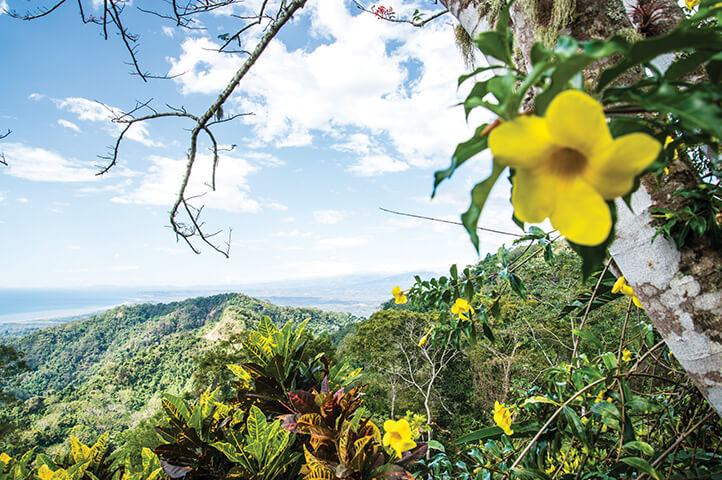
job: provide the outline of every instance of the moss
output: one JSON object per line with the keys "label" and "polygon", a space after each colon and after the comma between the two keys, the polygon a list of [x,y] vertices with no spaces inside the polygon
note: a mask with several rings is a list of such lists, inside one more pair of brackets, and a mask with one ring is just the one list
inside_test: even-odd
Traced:
{"label": "moss", "polygon": [[455,42],[464,60],[465,65],[470,70],[474,68],[475,62],[475,47],[470,36],[460,24],[454,28]]}
{"label": "moss", "polygon": [[605,12],[608,18],[615,23],[624,23],[627,18],[627,14],[625,11],[624,4],[620,1],[611,1],[606,3],[605,8]]}
{"label": "moss", "polygon": [[640,33],[636,31],[636,29],[630,27],[628,28],[622,28],[616,33],[621,36],[631,43],[634,43],[644,38]]}
{"label": "moss", "polygon": [[541,42],[546,46],[551,48],[555,45],[561,31],[571,23],[576,9],[576,0],[519,0],[522,9],[535,26],[534,36],[536,40]]}
{"label": "moss", "polygon": [[480,8],[480,17],[486,19],[490,25],[494,25],[498,16],[499,12],[506,6],[506,0],[490,0],[485,3],[484,8]]}

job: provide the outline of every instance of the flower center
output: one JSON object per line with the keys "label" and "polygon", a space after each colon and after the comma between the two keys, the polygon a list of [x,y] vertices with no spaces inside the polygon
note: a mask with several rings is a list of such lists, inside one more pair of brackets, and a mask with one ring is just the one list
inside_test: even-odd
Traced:
{"label": "flower center", "polygon": [[582,173],[586,167],[588,162],[586,156],[574,149],[566,147],[559,147],[550,155],[550,167],[555,175],[567,178],[572,178]]}
{"label": "flower center", "polygon": [[390,440],[392,444],[398,443],[401,442],[402,438],[401,434],[397,432],[393,431],[391,432],[390,433]]}

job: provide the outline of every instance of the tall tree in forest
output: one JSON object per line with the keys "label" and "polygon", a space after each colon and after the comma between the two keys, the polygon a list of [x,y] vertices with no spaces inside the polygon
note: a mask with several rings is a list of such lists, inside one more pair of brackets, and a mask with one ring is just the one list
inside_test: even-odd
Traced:
{"label": "tall tree in forest", "polygon": [[[689,242],[681,249],[670,239],[656,234],[660,223],[655,223],[654,212],[676,210],[684,207],[684,201],[674,192],[694,191],[700,183],[700,175],[690,164],[689,157],[682,152],[670,167],[671,172],[660,185],[650,174],[642,178],[641,185],[631,197],[632,210],[619,198],[616,202],[618,217],[615,239],[609,250],[619,272],[633,288],[650,318],[672,351],[713,407],[722,415],[722,281],[719,266],[722,262],[722,252],[705,241]],[[551,48],[561,35],[568,35],[579,41],[608,38],[620,33],[630,37],[642,38],[661,37],[674,28],[685,15],[674,0],[573,0],[541,1],[517,0],[509,9],[510,28],[516,41],[513,59],[520,71],[529,72],[532,64],[532,47],[535,41],[541,41]],[[495,27],[496,16],[505,3],[501,0],[484,1],[470,0],[440,0],[472,38]],[[620,59],[612,56],[591,64],[584,71],[584,82],[595,81],[604,68]],[[663,72],[675,59],[669,56],[653,59],[652,66]],[[638,75],[628,74],[618,80],[619,84],[631,83],[644,74],[640,68]],[[529,108],[534,102],[529,97],[522,107]],[[697,71],[689,75],[706,75]]]}

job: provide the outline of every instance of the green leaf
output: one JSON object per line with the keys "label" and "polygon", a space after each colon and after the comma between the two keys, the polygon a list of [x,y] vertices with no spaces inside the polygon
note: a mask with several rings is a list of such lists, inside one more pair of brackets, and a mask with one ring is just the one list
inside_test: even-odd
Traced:
{"label": "green leaf", "polygon": [[265,416],[261,410],[254,405],[251,408],[247,422],[247,428],[249,437],[256,441],[260,440],[261,436],[266,429],[267,421]]}
{"label": "green leaf", "polygon": [[170,418],[178,422],[179,428],[183,425],[187,425],[190,420],[190,412],[186,404],[183,400],[165,392],[161,401],[162,406]]}
{"label": "green leaf", "polygon": [[592,343],[599,348],[603,348],[603,343],[593,334],[587,330],[573,329],[572,332],[579,337]]}
{"label": "green leaf", "polygon": [[526,291],[523,283],[519,276],[514,273],[510,273],[508,276],[508,281],[511,288],[514,293],[522,299],[526,299]]}
{"label": "green leaf", "polygon": [[497,30],[484,32],[473,41],[479,49],[487,56],[491,56],[501,61],[508,66],[513,66],[513,62],[511,56],[513,38],[509,30],[509,10],[511,2],[499,12],[497,19]]}
{"label": "green leaf", "polygon": [[445,452],[445,447],[439,442],[435,440],[430,440],[427,444],[429,449],[431,449],[438,450],[442,452]]}
{"label": "green leaf", "polygon": [[463,436],[456,441],[457,444],[463,444],[475,442],[479,442],[483,440],[500,436],[503,432],[502,428],[495,426],[490,427],[486,427]]}
{"label": "green leaf", "polygon": [[654,448],[646,442],[637,440],[623,444],[623,448],[629,450],[635,450],[640,452],[646,455],[650,456],[654,454]]}
{"label": "green leaf", "polygon": [[554,405],[559,407],[560,403],[558,402],[543,396],[537,396],[533,396],[528,398],[524,401],[524,405],[527,404],[534,404],[541,403]]}
{"label": "green leaf", "polygon": [[261,318],[257,331],[262,335],[267,338],[273,335],[278,332],[277,328],[270,318],[270,317],[264,315]]}
{"label": "green leaf", "polygon": [[708,29],[689,28],[685,23],[681,22],[676,28],[666,35],[649,38],[633,43],[618,63],[603,71],[599,78],[596,90],[601,91],[622,73],[635,66],[649,63],[653,59],[666,53],[676,52],[687,49],[703,49],[720,44],[720,37],[718,33]]}
{"label": "green leaf", "polygon": [[620,461],[632,467],[638,472],[645,473],[651,476],[657,480],[660,480],[658,475],[655,469],[645,460],[639,457],[627,457],[619,459]]}
{"label": "green leaf", "polygon": [[483,124],[475,130],[473,137],[467,141],[459,144],[452,156],[451,164],[447,169],[434,172],[434,185],[432,193],[432,198],[434,197],[438,185],[443,181],[451,177],[457,168],[458,168],[469,159],[484,150],[488,147],[488,137],[480,135],[488,124]]}
{"label": "green leaf", "polygon": [[602,355],[602,359],[608,371],[607,374],[615,374],[618,365],[616,356],[611,352],[607,352]]}
{"label": "green leaf", "polygon": [[462,222],[467,231],[476,250],[479,252],[479,238],[477,232],[478,221],[486,201],[492,188],[503,171],[506,167],[493,162],[493,167],[491,175],[483,181],[475,185],[471,193],[471,203],[469,209],[461,217]]}
{"label": "green leaf", "polygon": [[587,435],[585,430],[578,416],[574,410],[567,406],[562,409],[563,415],[571,429],[573,435],[579,440],[588,448],[590,447]]}

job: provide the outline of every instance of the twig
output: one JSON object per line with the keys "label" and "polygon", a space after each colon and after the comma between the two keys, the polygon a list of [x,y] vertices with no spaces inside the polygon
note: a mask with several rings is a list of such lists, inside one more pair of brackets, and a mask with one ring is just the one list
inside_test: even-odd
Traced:
{"label": "twig", "polygon": [[[593,291],[583,317],[581,321],[579,326],[579,330],[582,330],[584,327],[587,319],[591,310],[591,307],[596,296],[599,288],[601,284],[603,278],[611,263],[612,259],[610,258],[607,262],[599,278]],[[573,342],[573,346],[572,359],[574,359],[577,355],[579,340],[577,336],[572,332]]]}
{"label": "twig", "polygon": [[[410,217],[450,224],[459,225],[463,225],[463,223],[454,221],[447,220],[431,217],[424,216],[401,212],[379,207],[379,209],[385,212],[397,215]],[[477,227],[478,231],[479,230],[511,236],[518,237],[524,236],[520,234],[497,230],[484,227]]]}

